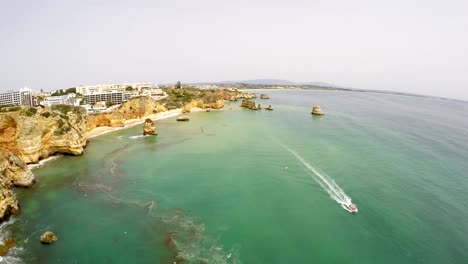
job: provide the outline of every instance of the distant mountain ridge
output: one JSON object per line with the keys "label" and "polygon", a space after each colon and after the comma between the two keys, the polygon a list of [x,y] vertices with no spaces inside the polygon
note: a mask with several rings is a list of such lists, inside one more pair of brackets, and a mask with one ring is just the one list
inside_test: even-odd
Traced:
{"label": "distant mountain ridge", "polygon": [[300,86],[305,85],[319,86],[326,87],[331,87],[338,88],[339,86],[327,83],[321,82],[295,82],[287,80],[279,79],[252,79],[254,80],[250,80],[228,81],[218,82],[216,83],[223,84],[234,84],[238,83],[254,85],[285,85],[291,86],[296,85]]}

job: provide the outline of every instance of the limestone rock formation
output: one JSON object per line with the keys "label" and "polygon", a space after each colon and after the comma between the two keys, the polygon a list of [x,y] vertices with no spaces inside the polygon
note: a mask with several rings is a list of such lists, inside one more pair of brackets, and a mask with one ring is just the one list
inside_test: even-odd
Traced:
{"label": "limestone rock formation", "polygon": [[179,116],[177,119],[177,121],[189,121],[189,117],[187,116]]}
{"label": "limestone rock formation", "polygon": [[237,92],[236,97],[236,99],[252,99],[257,98],[257,95],[254,93],[245,93]]}
{"label": "limestone rock formation", "polygon": [[123,127],[125,119],[123,114],[119,112],[115,112],[111,113],[107,113],[91,114],[86,116],[85,125],[86,123],[86,131],[88,132],[92,130],[97,127],[107,126],[112,127]]}
{"label": "limestone rock formation", "polygon": [[151,119],[147,118],[145,121],[143,131],[143,135],[157,135],[155,125],[153,121]]}
{"label": "limestone rock formation", "polygon": [[270,104],[269,106],[264,109],[268,110],[273,110],[272,106]]}
{"label": "limestone rock formation", "polygon": [[258,110],[258,108],[255,102],[256,101],[253,101],[249,99],[243,99],[241,105],[241,107],[253,110]]}
{"label": "limestone rock formation", "polygon": [[114,127],[123,127],[126,120],[133,119],[137,119],[144,118],[152,114],[154,114],[167,111],[167,109],[159,102],[151,98],[145,97],[138,97],[130,100],[124,103],[115,111],[111,113],[101,113],[89,115],[86,118],[86,131],[88,132],[92,130],[97,127],[105,126]]}
{"label": "limestone rock formation", "polygon": [[58,240],[58,238],[54,233],[50,231],[47,231],[41,235],[40,238],[40,242],[44,244],[51,244],[56,241]]}
{"label": "limestone rock formation", "polygon": [[220,109],[224,107],[224,101],[223,99],[219,99],[214,101],[207,101],[199,99],[195,100],[193,100],[184,106],[182,110],[182,113],[189,113],[193,108],[210,109]]}
{"label": "limestone rock formation", "polygon": [[35,180],[34,175],[25,162],[24,162],[16,156],[12,154],[8,154],[6,158],[7,158],[8,165],[3,171],[3,176],[6,176],[11,181],[14,186],[21,187],[30,187],[34,184]]}
{"label": "limestone rock formation", "polygon": [[316,106],[313,106],[311,114],[316,115],[322,115],[324,114],[321,110],[320,106],[314,105]]}
{"label": "limestone rock formation", "polygon": [[270,99],[270,97],[266,94],[261,94],[260,97],[260,99]]}
{"label": "limestone rock formation", "polygon": [[7,219],[11,214],[15,214],[19,213],[19,209],[18,202],[12,190],[12,186],[25,187],[29,187],[34,183],[35,179],[33,174],[26,164],[16,156],[12,154],[6,154],[1,151],[4,151],[0,149],[0,221]]}
{"label": "limestone rock formation", "polygon": [[11,153],[17,156],[23,161],[27,163],[34,163],[57,153],[63,153],[75,155],[81,155],[86,144],[84,116],[83,109],[78,107],[66,106],[58,105],[51,108],[31,108],[12,113],[0,114],[0,148],[4,150],[4,153]]}
{"label": "limestone rock formation", "polygon": [[7,219],[10,215],[19,213],[19,206],[15,196],[12,190],[11,191],[12,184],[9,180],[3,177],[0,177],[0,222]]}
{"label": "limestone rock formation", "polygon": [[148,97],[136,97],[122,104],[116,111],[122,114],[125,120],[132,119],[138,119],[143,118],[149,115],[167,111],[167,110],[160,102]]}

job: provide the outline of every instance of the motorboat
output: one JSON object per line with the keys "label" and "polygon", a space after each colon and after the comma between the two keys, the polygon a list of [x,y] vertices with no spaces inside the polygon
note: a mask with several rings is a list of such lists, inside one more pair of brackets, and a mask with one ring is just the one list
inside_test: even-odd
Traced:
{"label": "motorboat", "polygon": [[351,213],[357,213],[358,211],[357,206],[354,204],[350,202],[349,203],[343,204],[340,205],[346,210]]}

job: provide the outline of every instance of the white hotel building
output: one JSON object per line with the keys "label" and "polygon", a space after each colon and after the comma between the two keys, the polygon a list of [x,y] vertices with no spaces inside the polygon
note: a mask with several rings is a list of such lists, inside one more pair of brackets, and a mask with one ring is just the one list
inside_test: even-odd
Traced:
{"label": "white hotel building", "polygon": [[27,105],[31,106],[33,105],[33,101],[32,90],[28,88],[25,87],[24,89],[20,89],[19,91],[9,91],[4,93],[0,93],[0,106],[13,105]]}
{"label": "white hotel building", "polygon": [[116,104],[120,104],[129,100],[130,98],[138,96],[146,96],[151,97],[155,99],[162,97],[164,94],[162,90],[156,85],[147,83],[129,83],[125,84],[107,84],[87,86],[76,86],[76,92],[84,95],[87,104],[94,104],[101,101],[110,102]]}
{"label": "white hotel building", "polygon": [[77,86],[76,88],[76,92],[84,95],[88,94],[99,93],[105,93],[113,91],[124,92],[135,91],[140,92],[143,90],[151,90],[155,89],[160,90],[158,86],[158,85],[151,84],[147,83],[129,83],[125,84],[105,84],[86,86]]}

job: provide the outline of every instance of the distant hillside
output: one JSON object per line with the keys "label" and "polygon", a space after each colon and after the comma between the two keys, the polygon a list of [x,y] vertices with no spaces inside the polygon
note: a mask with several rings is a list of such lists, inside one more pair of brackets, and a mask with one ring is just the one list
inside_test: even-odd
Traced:
{"label": "distant hillside", "polygon": [[337,88],[338,86],[332,84],[321,82],[295,82],[287,80],[279,79],[256,79],[252,80],[247,80],[231,81],[217,82],[220,84],[238,84],[259,85],[265,85],[270,86],[274,85],[289,86],[302,86],[304,85],[313,86],[330,87]]}

